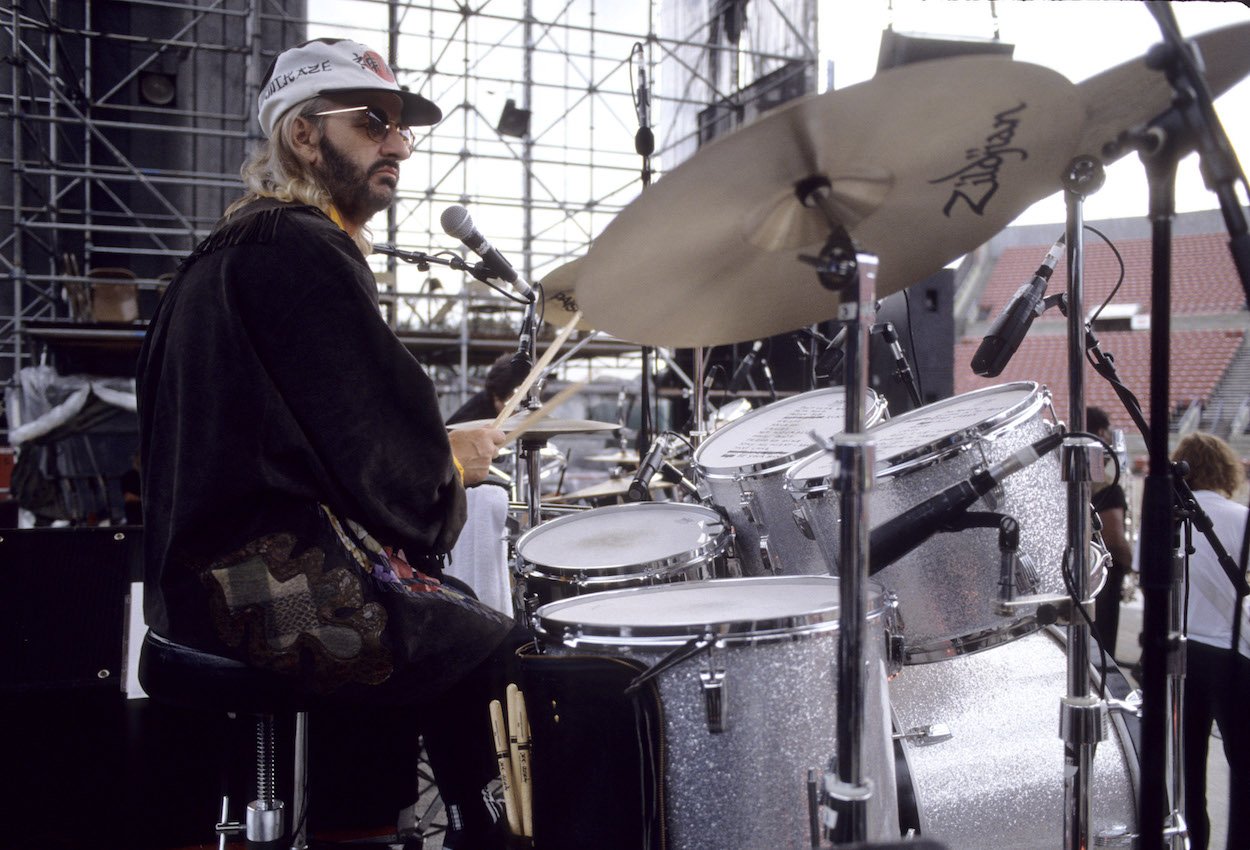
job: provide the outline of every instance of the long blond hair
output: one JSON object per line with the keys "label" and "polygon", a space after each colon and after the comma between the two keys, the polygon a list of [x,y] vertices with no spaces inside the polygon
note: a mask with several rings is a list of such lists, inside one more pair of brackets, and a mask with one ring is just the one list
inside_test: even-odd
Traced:
{"label": "long blond hair", "polygon": [[1189,473],[1185,479],[1193,490],[1210,490],[1222,493],[1230,499],[1246,479],[1243,465],[1229,444],[1220,438],[1206,432],[1196,431],[1182,438],[1172,453],[1172,461],[1183,461],[1189,464]]}
{"label": "long blond hair", "polygon": [[[321,98],[313,98],[286,112],[277,122],[270,136],[251,151],[239,170],[246,193],[226,209],[223,217],[228,218],[246,205],[260,198],[270,198],[289,203],[304,203],[319,208],[335,221],[339,221],[330,193],[320,182],[304,160],[295,151],[294,132],[297,119],[302,118],[322,130],[325,119],[314,114],[332,108],[333,104]],[[372,251],[370,231],[365,226],[352,238],[364,257]]]}

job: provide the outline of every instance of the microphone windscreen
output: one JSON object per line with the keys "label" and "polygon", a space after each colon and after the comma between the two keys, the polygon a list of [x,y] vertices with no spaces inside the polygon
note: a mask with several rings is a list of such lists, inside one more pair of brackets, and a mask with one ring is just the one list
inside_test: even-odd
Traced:
{"label": "microphone windscreen", "polygon": [[440,218],[440,223],[445,232],[454,238],[462,240],[474,231],[473,223],[468,212],[463,206],[453,205],[444,210]]}

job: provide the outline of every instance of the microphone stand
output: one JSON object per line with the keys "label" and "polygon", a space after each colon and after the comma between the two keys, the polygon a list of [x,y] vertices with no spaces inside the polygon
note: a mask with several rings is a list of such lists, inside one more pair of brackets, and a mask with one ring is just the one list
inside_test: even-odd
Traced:
{"label": "microphone stand", "polygon": [[[1173,108],[1130,137],[1147,171],[1152,229],[1151,384],[1149,452],[1150,462],[1144,493],[1141,581],[1144,603],[1142,643],[1144,701],[1143,705],[1140,809],[1142,850],[1161,850],[1165,837],[1173,844],[1187,839],[1181,799],[1173,808],[1166,807],[1164,784],[1166,775],[1165,752],[1168,728],[1166,679],[1169,667],[1179,668],[1175,650],[1183,637],[1169,626],[1174,566],[1162,537],[1175,529],[1171,513],[1174,478],[1168,456],[1171,253],[1172,223],[1175,212],[1175,178],[1178,161],[1196,145],[1205,184],[1217,195],[1230,237],[1230,251],[1244,289],[1250,297],[1250,244],[1245,217],[1235,194],[1235,182],[1245,182],[1216,114],[1208,87],[1182,38],[1169,4],[1145,4],[1159,25],[1165,43],[1147,53],[1147,63],[1165,73],[1174,91]],[[1172,823],[1164,825],[1164,811],[1173,811]]]}
{"label": "microphone stand", "polygon": [[836,774],[825,777],[825,789],[836,815],[834,843],[863,842],[867,837],[867,812],[875,790],[864,769],[864,722],[867,683],[863,661],[867,637],[867,610],[869,551],[868,492],[873,483],[876,444],[864,434],[864,402],[868,380],[867,345],[875,314],[874,291],[877,257],[857,251],[830,201],[830,185],[826,177],[812,176],[796,185],[796,193],[805,206],[819,208],[829,222],[831,234],[818,257],[800,256],[800,260],[814,266],[821,286],[842,293],[839,315],[847,328],[844,366],[845,432],[828,441],[812,433],[815,442],[833,455],[840,498],[840,536],[838,552],[831,552],[823,538],[818,543],[830,575],[839,575],[840,628],[838,633],[837,674]]}
{"label": "microphone stand", "polygon": [[469,274],[479,281],[496,288],[494,282],[498,276],[486,267],[484,263],[469,265],[461,257],[454,255],[447,257],[432,255],[418,251],[407,251],[386,243],[373,244],[372,252],[394,257],[408,263],[417,265],[420,271],[428,271],[431,264],[443,265]]}

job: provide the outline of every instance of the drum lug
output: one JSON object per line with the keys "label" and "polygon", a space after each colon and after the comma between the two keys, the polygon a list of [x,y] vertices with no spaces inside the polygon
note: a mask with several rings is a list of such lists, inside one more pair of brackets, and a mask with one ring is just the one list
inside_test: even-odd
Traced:
{"label": "drum lug", "polygon": [[884,622],[886,642],[886,673],[888,678],[892,679],[905,667],[906,659],[905,632],[903,618],[897,595],[891,591],[887,591],[884,595],[883,600],[885,611]]}
{"label": "drum lug", "polygon": [[953,734],[948,726],[942,722],[923,726],[913,727],[905,732],[896,734],[892,736],[894,740],[908,740],[917,745],[929,745],[939,743],[952,738]]}
{"label": "drum lug", "polygon": [[768,543],[768,534],[761,534],[759,539],[758,552],[762,565],[766,573],[771,574],[778,574],[779,570],[779,564],[775,564]]}
{"label": "drum lug", "polygon": [[796,525],[805,538],[809,540],[815,540],[815,536],[810,524],[801,508],[797,508],[792,513]]}
{"label": "drum lug", "polygon": [[743,489],[739,500],[739,507],[741,508],[746,519],[751,525],[758,527],[760,524],[759,518],[761,513],[759,509],[757,495],[752,491]]}
{"label": "drum lug", "polygon": [[709,646],[707,667],[699,672],[705,702],[706,720],[709,733],[718,734],[725,732],[727,728],[727,719],[726,688],[727,682],[726,669],[715,664],[715,655]]}

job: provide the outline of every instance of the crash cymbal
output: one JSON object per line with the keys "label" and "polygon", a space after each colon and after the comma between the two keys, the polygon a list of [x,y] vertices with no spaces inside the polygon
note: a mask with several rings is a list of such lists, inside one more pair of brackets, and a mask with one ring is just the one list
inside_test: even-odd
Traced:
{"label": "crash cymbal", "polygon": [[830,230],[820,211],[802,206],[794,186],[814,175],[828,178],[833,208],[861,248],[879,255],[876,297],[888,295],[920,280],[989,239],[1032,203],[1060,189],[1062,172],[1071,159],[1083,117],[1074,85],[1052,70],[999,57],[978,56],[921,63],[889,70],[862,84],[792,102],[700,150],[632,201],[595,241],[578,271],[577,299],[591,325],[626,340],[665,346],[713,345],[756,339],[834,317],[840,297],[822,288],[813,269],[798,258],[819,253]]}
{"label": "crash cymbal", "polygon": [[[578,275],[582,261],[579,257],[555,269],[541,279],[545,321],[561,328],[580,307],[576,299],[575,289],[578,282]],[[576,330],[589,332],[596,329],[583,318],[575,325]]]}
{"label": "crash cymbal", "polygon": [[[561,434],[615,430],[621,427],[617,424],[592,420],[547,418],[541,420],[526,432],[524,439],[545,439]],[[447,426],[449,430],[460,430],[489,427],[493,424],[493,420],[482,419],[457,423]],[[508,432],[515,429],[529,415],[527,410],[509,417],[500,427],[503,431]]]}
{"label": "crash cymbal", "polygon": [[[1164,74],[1148,67],[1144,56],[1114,67],[1079,83],[1077,89],[1087,117],[1076,152],[1097,156],[1105,163],[1113,162],[1132,148],[1114,144],[1121,133],[1141,126],[1166,112],[1171,106],[1173,91]],[[1217,97],[1250,74],[1250,23],[1240,23],[1199,34],[1190,39],[1197,42],[1205,69],[1205,77],[1212,96]]]}

